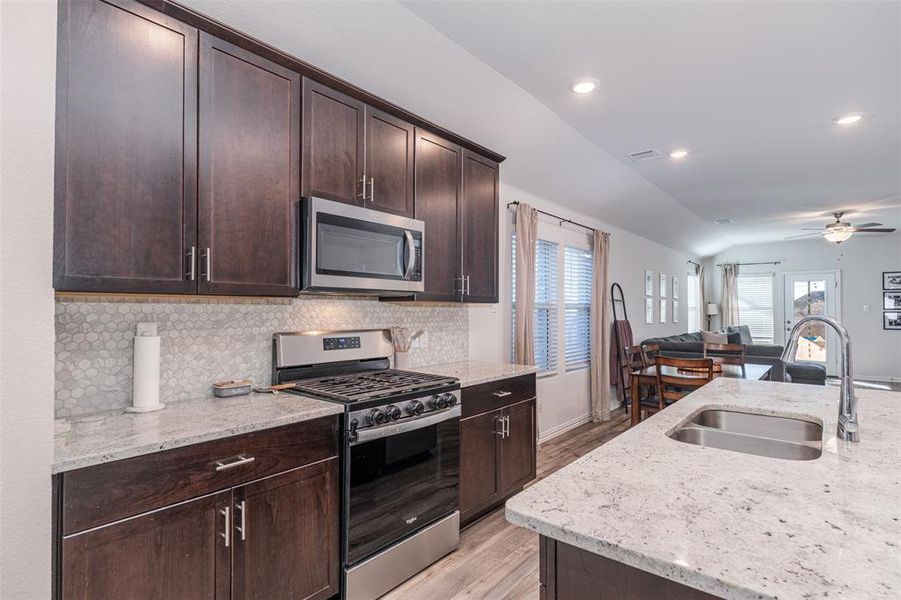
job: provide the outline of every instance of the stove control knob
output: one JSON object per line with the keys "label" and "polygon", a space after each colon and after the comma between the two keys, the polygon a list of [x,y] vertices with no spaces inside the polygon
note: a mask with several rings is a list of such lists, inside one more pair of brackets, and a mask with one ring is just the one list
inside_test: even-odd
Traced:
{"label": "stove control knob", "polygon": [[457,399],[455,395],[451,393],[446,393],[445,396],[447,403],[447,407],[451,407],[457,404]]}
{"label": "stove control knob", "polygon": [[406,409],[409,414],[415,416],[422,414],[425,408],[422,402],[418,400],[413,400],[407,405]]}
{"label": "stove control knob", "polygon": [[377,408],[372,408],[367,416],[367,422],[371,425],[381,425],[385,423],[389,420],[385,412]]}
{"label": "stove control knob", "polygon": [[428,405],[430,409],[434,410],[440,408],[441,408],[440,401],[440,397],[436,395],[431,397],[428,401]]}
{"label": "stove control knob", "polygon": [[385,407],[384,411],[386,415],[388,421],[398,420],[402,415],[401,409],[394,405],[390,405]]}

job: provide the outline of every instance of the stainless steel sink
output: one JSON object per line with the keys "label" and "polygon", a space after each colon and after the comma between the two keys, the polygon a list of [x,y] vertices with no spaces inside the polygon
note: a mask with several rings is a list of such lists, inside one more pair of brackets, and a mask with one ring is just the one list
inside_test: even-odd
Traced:
{"label": "stainless steel sink", "polygon": [[791,460],[813,460],[822,455],[822,425],[798,418],[765,415],[718,409],[709,409],[698,413],[668,435],[673,439],[687,443],[754,455]]}

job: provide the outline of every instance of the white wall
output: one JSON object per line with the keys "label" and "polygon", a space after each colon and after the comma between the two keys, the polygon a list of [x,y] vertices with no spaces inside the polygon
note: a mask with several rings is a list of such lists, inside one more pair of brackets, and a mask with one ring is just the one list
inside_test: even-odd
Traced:
{"label": "white wall", "polygon": [[[610,283],[619,282],[623,289],[636,343],[649,337],[675,334],[686,331],[685,286],[688,260],[692,257],[604,223],[518,189],[506,182],[502,167],[500,197],[500,302],[496,305],[470,305],[470,357],[475,360],[500,361],[510,362],[512,332],[511,303],[512,288],[511,257],[512,213],[506,209],[506,203],[517,200],[528,203],[535,207],[611,233]],[[539,431],[543,440],[589,419],[589,371],[583,370],[567,373],[562,368],[562,345],[559,352],[560,373],[539,379],[538,385],[539,405]],[[655,297],[655,324],[644,323],[644,273],[646,269],[667,274],[668,288],[673,274],[680,277],[680,323],[674,324],[668,313],[666,325],[659,323]],[[541,216],[541,227],[557,228],[556,221]],[[585,235],[580,229],[566,226],[574,240]]]}
{"label": "white wall", "polygon": [[722,283],[721,271],[713,265],[724,262],[748,262],[781,261],[779,265],[742,268],[747,272],[775,272],[775,329],[776,343],[783,343],[786,334],[784,326],[783,274],[794,271],[839,270],[842,290],[840,319],[848,329],[853,342],[853,364],[856,377],[901,380],[901,331],[887,331],[882,329],[882,271],[901,271],[901,232],[881,235],[857,235],[839,246],[819,238],[768,244],[737,246],[705,260],[706,283],[708,301],[720,303]]}
{"label": "white wall", "polygon": [[0,597],[4,600],[39,600],[50,596],[51,515],[50,464],[52,459],[53,349],[53,296],[51,286],[54,90],[56,23],[56,1],[0,2],[0,130],[0,339],[0,549]]}

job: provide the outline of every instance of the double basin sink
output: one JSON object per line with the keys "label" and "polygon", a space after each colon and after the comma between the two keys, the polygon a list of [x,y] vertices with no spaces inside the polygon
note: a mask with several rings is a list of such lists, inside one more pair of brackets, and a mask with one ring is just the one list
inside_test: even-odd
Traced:
{"label": "double basin sink", "polygon": [[705,409],[694,415],[668,434],[672,439],[687,443],[765,457],[793,460],[813,460],[821,456],[823,430],[821,424],[797,418],[758,414],[722,409]]}

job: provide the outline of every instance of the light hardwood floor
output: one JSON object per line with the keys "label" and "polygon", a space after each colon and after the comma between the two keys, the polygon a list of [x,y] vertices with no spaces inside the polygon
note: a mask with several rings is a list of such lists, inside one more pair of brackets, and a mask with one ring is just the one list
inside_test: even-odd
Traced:
{"label": "light hardwood floor", "polygon": [[[537,600],[539,579],[538,535],[510,524],[504,518],[502,507],[469,527],[462,532],[459,549],[386,595],[382,600],[450,600],[454,599],[517,600]],[[613,420],[600,424],[586,424],[542,444],[538,456],[538,479],[543,478],[566,465],[628,429],[630,416],[622,408],[613,413]]]}

